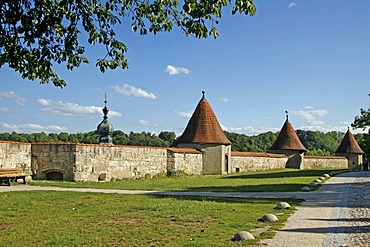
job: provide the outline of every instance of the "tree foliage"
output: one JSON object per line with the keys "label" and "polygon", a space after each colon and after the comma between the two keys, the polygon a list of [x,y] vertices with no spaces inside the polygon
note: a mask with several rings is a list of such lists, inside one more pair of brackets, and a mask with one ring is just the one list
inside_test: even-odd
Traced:
{"label": "tree foliage", "polygon": [[354,120],[354,122],[351,126],[354,128],[360,128],[364,130],[369,127],[370,127],[370,108],[366,110],[366,109],[361,108],[360,111],[360,115],[356,116]]}
{"label": "tree foliage", "polygon": [[[353,123],[350,125],[354,128],[365,130],[368,128],[368,134],[358,134],[358,140],[359,144],[362,149],[367,155],[368,156],[370,156],[370,108],[366,110],[366,109],[361,108],[360,111],[360,115],[356,116]],[[369,96],[370,98],[370,93]]]}
{"label": "tree foliage", "polygon": [[358,141],[359,144],[361,148],[366,154],[369,158],[370,154],[370,135],[366,134],[356,134],[355,137]]}
{"label": "tree foliage", "polygon": [[[0,140],[20,142],[70,142],[74,143],[99,144],[99,135],[96,130],[84,133],[70,133],[62,132],[58,134],[52,133],[47,134],[43,132],[39,133],[26,134],[13,132],[11,133],[0,133]],[[174,132],[162,132],[158,135],[162,137],[162,138],[159,137],[155,134],[149,132],[135,133],[131,132],[127,134],[120,130],[113,131],[113,143],[117,145],[149,146],[153,146],[168,147],[173,145],[176,136]]]}
{"label": "tree foliage", "polygon": [[31,80],[39,79],[43,83],[53,82],[55,86],[64,87],[66,82],[58,76],[53,68],[53,64],[65,64],[67,69],[72,70],[84,63],[90,63],[85,54],[85,46],[99,44],[106,48],[106,54],[101,58],[97,59],[96,66],[103,72],[108,69],[127,68],[128,62],[124,54],[129,49],[122,41],[117,38],[117,32],[124,25],[129,25],[133,31],[143,35],[150,33],[156,34],[160,32],[167,32],[172,30],[174,26],[181,28],[186,36],[191,35],[201,39],[210,36],[218,38],[217,25],[224,9],[232,4],[232,14],[241,13],[248,15],[255,15],[256,9],[253,0],[185,0],[180,2],[176,0],[1,0],[0,5],[0,67],[5,64],[21,74],[23,78]]}
{"label": "tree foliage", "polygon": [[306,148],[308,150],[307,155],[327,155],[334,154],[340,143],[342,139],[344,134],[341,132],[333,131],[325,133],[318,131],[310,131],[296,130],[297,134],[302,143]]}

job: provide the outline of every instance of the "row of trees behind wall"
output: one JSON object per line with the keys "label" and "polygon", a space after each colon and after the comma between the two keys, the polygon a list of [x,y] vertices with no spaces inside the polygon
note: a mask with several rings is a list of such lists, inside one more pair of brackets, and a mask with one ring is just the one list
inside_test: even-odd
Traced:
{"label": "row of trees behind wall", "polygon": [[[13,133],[0,133],[0,140],[20,142],[68,142],[94,144],[99,143],[99,136],[96,130],[84,133],[67,133],[63,132],[58,134],[54,133],[47,134],[43,132],[28,134],[12,132]],[[322,156],[333,155],[342,139],[345,133],[341,132],[333,131],[325,133],[318,131],[311,131],[297,130],[297,134],[305,147],[308,149],[307,155],[315,155]],[[137,133],[131,132],[127,134],[117,129],[113,134],[113,143],[119,145],[173,147],[176,142],[176,133],[164,131],[157,134],[146,132]],[[225,132],[226,135],[232,143],[232,151],[266,152],[277,138],[278,132],[270,132],[272,131],[253,136],[248,136],[244,134]],[[355,134],[355,137],[363,150],[370,155],[370,137],[366,134]]]}

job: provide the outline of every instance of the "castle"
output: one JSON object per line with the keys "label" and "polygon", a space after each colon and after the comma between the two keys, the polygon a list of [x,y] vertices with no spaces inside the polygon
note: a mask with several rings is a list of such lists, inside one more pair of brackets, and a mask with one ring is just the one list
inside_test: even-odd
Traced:
{"label": "castle", "polygon": [[0,141],[0,168],[21,168],[23,172],[28,175],[28,179],[75,181],[110,181],[135,178],[149,178],[172,173],[178,173],[186,175],[211,175],[264,170],[282,168],[311,169],[326,168],[357,168],[362,159],[363,152],[349,129],[346,133],[336,152],[336,156],[305,156],[306,149],[301,142],[287,117],[275,142],[268,153],[256,152],[239,152],[231,151],[231,143],[224,133],[203,91],[202,97],[188,123],[175,148],[129,146],[112,144],[113,125],[108,121],[108,109],[105,102],[103,121],[99,124],[97,129],[100,136],[100,144],[60,143],[23,143]]}

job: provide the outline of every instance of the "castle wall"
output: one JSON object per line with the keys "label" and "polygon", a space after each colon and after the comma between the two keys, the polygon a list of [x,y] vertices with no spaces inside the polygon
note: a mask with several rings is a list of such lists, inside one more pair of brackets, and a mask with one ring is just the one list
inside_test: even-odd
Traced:
{"label": "castle wall", "polygon": [[[285,168],[290,159],[288,155],[271,153],[235,152],[230,152],[230,146],[218,145],[203,146],[202,151],[189,148],[173,148],[149,147],[98,145],[67,143],[21,143],[0,141],[0,168],[21,168],[23,173],[32,175],[32,179],[76,181],[107,181],[131,178],[148,178],[165,174],[169,172],[174,173],[178,172],[189,175],[222,174],[228,172],[242,172],[259,171],[272,169]],[[331,156],[304,156],[304,169],[335,168],[347,168],[357,162],[360,156],[355,154],[353,157]]]}
{"label": "castle wall", "polygon": [[0,168],[20,168],[23,174],[31,175],[31,145],[30,143],[26,143],[10,142],[0,141]]}
{"label": "castle wall", "polygon": [[167,152],[166,148],[126,146],[120,146],[86,145],[81,144],[77,146],[76,153],[75,174],[74,181],[105,181],[118,180],[128,178],[149,178],[160,175],[166,174],[167,170]]}
{"label": "castle wall", "polygon": [[236,152],[232,151],[231,154],[231,164],[232,168],[231,172],[245,172],[262,171],[266,170],[275,169],[285,168],[288,158],[286,155],[280,154],[276,154],[257,152]]}
{"label": "castle wall", "polygon": [[194,149],[169,148],[168,151],[167,156],[168,172],[171,173],[177,173],[189,175],[202,175],[202,154],[201,152]]}
{"label": "castle wall", "polygon": [[50,179],[50,175],[54,173],[58,173],[62,175],[62,180],[69,181],[74,181],[74,165],[76,158],[76,148],[77,144],[69,143],[36,143],[32,145],[32,171],[33,179],[37,179],[44,180]]}
{"label": "castle wall", "polygon": [[304,156],[304,169],[311,169],[332,168],[348,168],[348,162],[347,158],[338,156]]}

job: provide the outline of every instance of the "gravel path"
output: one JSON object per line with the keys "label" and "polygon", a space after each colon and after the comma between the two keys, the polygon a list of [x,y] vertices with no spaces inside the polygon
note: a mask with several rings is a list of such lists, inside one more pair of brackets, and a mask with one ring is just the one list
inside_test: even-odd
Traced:
{"label": "gravel path", "polygon": [[310,246],[322,246],[326,247],[337,246],[362,246],[360,247],[370,246],[370,172],[350,172],[341,174],[329,180],[318,190],[314,192],[309,192],[311,196],[306,198],[306,201],[301,204],[293,215],[288,220],[283,228],[279,230],[274,238],[261,242],[265,246],[283,247]]}
{"label": "gravel path", "polygon": [[274,238],[262,241],[260,246],[282,247],[325,246],[323,247],[340,246],[370,246],[370,172],[349,172],[340,174],[330,179],[316,191],[308,192],[283,192],[279,193],[265,192],[248,193],[244,192],[175,192],[153,191],[109,190],[99,189],[43,187],[25,185],[11,186],[0,186],[0,192],[32,190],[73,191],[82,192],[111,193],[124,194],[145,194],[178,195],[213,196],[254,198],[300,198],[305,200],[297,209],[297,210],[288,220],[283,228],[279,230]]}

